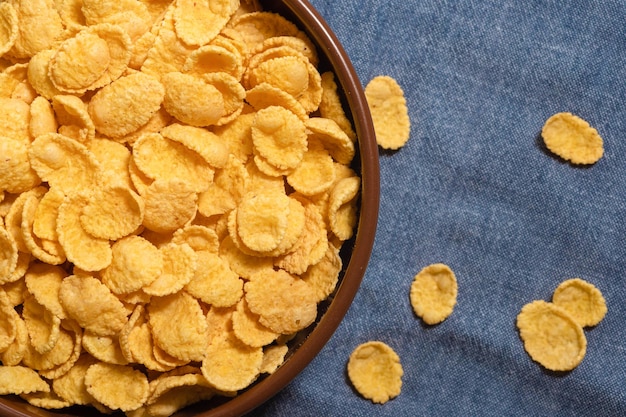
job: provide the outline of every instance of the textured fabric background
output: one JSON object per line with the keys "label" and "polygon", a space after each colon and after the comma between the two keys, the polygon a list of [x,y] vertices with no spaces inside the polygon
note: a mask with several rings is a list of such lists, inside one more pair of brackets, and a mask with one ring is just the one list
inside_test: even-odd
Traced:
{"label": "textured fabric background", "polygon": [[[355,300],[338,330],[318,356],[290,385],[252,414],[264,416],[626,416],[626,126],[626,2],[599,0],[562,1],[396,0],[310,0],[334,30],[350,56],[363,85],[378,74],[392,75],[405,90],[412,124],[410,142],[397,152],[380,152],[381,199],[379,223],[371,261]],[[557,284],[573,276],[590,281],[604,293],[609,313],[599,325],[586,331],[588,345],[586,357],[575,370],[565,373],[548,372],[528,358],[514,324],[522,305],[537,299],[549,300]],[[353,348],[368,340],[382,340],[398,352],[405,372],[400,396],[384,405],[377,405],[356,395],[346,377],[346,363]],[[559,111],[572,111],[595,126],[605,141],[605,157],[590,167],[576,167],[553,156],[543,148],[539,132],[546,118]],[[408,291],[415,273],[434,261],[446,263],[455,271],[459,286],[458,303],[452,316],[438,326],[424,326],[411,310]]]}

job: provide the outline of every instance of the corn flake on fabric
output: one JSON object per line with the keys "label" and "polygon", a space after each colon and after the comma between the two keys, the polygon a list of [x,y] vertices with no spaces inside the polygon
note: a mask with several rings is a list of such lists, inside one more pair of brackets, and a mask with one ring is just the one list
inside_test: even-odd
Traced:
{"label": "corn flake on fabric", "polygon": [[[286,388],[252,414],[260,416],[549,416],[626,415],[626,332],[626,245],[626,163],[626,87],[623,82],[626,71],[626,1],[470,1],[396,0],[385,3],[372,0],[310,0],[333,29],[351,59],[363,86],[378,75],[392,76],[404,90],[411,124],[409,141],[397,151],[380,149],[381,199],[376,239],[370,263],[353,304],[334,335],[308,367]],[[595,286],[605,298],[607,313],[597,325],[584,328],[587,344],[585,357],[572,371],[548,372],[526,352],[515,321],[523,306],[534,300],[550,301],[557,285],[575,276]],[[381,406],[359,395],[347,380],[346,367],[352,350],[371,340],[383,341],[403,359],[402,392]],[[455,272],[459,295],[452,315],[436,326],[425,326],[412,310],[408,295],[414,274],[433,263],[445,263]],[[540,133],[545,121],[561,111],[575,114],[595,128],[603,141],[603,156],[593,164],[575,165],[548,150]]]}

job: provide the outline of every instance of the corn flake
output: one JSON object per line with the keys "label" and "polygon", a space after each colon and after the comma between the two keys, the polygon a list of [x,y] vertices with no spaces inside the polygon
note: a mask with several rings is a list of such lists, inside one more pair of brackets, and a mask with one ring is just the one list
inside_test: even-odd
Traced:
{"label": "corn flake", "polygon": [[455,275],[451,269],[445,264],[431,264],[421,270],[414,278],[410,291],[410,300],[415,313],[426,323],[430,325],[438,324],[443,321],[451,314],[456,303],[457,295],[457,283]]}
{"label": "corn flake", "polygon": [[569,161],[574,164],[592,164],[598,161],[603,155],[603,140],[595,128],[591,127],[588,122],[577,116],[567,112],[562,112],[555,114],[546,120],[541,133],[546,147],[552,152],[562,158]]}
{"label": "corn flake", "polygon": [[113,186],[98,189],[89,196],[89,200],[83,209],[80,219],[80,223],[83,229],[92,236],[101,239],[117,240],[130,234],[139,228],[143,221],[143,217],[145,205],[143,199],[136,193],[132,190],[124,186]]}
{"label": "corn flake", "polygon": [[145,374],[131,367],[100,362],[90,366],[85,374],[84,380],[87,392],[93,396],[97,401],[114,410],[131,411],[140,407],[146,400],[149,393],[148,380]]}
{"label": "corn flake", "polygon": [[372,118],[377,142],[381,148],[395,150],[405,145],[409,138],[410,132],[410,121],[405,97],[402,89],[394,78],[387,76],[376,76],[365,86],[365,95]]}
{"label": "corn flake", "polygon": [[35,392],[49,392],[50,390],[48,383],[39,376],[36,371],[24,366],[0,366],[0,394],[4,395],[9,394],[21,394]]}
{"label": "corn flake", "polygon": [[403,371],[399,357],[391,347],[384,343],[379,341],[370,341],[360,345],[355,348],[350,356],[347,366],[348,376],[353,386],[363,397],[368,399],[375,403],[383,404],[399,395],[401,391]]}
{"label": "corn flake", "polygon": [[577,323],[567,311],[556,305],[542,300],[537,300],[525,305],[517,316],[517,325],[525,349],[532,359],[547,369],[555,371],[569,371],[578,366],[586,354],[587,341],[582,327]]}
{"label": "corn flake", "polygon": [[578,323],[583,327],[595,326],[603,319],[606,314],[607,310],[606,302],[600,290],[592,284],[579,278],[573,278],[562,282],[555,290],[552,297],[552,302],[567,311],[573,318]]}

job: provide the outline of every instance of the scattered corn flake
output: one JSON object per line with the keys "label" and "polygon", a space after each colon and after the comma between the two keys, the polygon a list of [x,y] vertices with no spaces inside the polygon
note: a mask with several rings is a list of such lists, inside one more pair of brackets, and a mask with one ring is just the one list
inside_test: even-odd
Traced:
{"label": "scattered corn flake", "polygon": [[272,271],[267,270],[260,273],[244,285],[245,298],[251,311],[260,316],[259,320],[261,324],[278,333],[284,334],[293,333],[303,329],[313,323],[317,315],[317,306],[315,293],[307,283],[282,270]]}
{"label": "scattered corn flake", "polygon": [[373,402],[382,404],[398,396],[401,392],[403,371],[399,357],[393,349],[382,341],[369,341],[356,347],[351,354],[347,366],[348,377],[355,389],[365,398]]}
{"label": "scattered corn flake", "polygon": [[88,276],[71,275],[65,278],[61,284],[59,292],[60,301],[68,315],[73,319],[83,328],[99,335],[107,336],[116,334],[123,328],[127,321],[126,310],[123,305],[99,279]]}
{"label": "scattered corn flake", "polygon": [[88,105],[88,111],[94,123],[97,133],[113,138],[121,138],[137,130],[146,124],[156,112],[160,109],[164,99],[165,93],[164,87],[158,79],[148,74],[141,72],[135,72],[119,78],[97,91],[91,99]]}
{"label": "scattered corn flake", "polygon": [[592,284],[579,278],[574,278],[563,281],[555,290],[552,297],[552,302],[567,311],[580,326],[585,327],[594,326],[600,323],[606,314],[607,310],[606,302],[600,290]]}
{"label": "scattered corn flake", "polygon": [[414,312],[427,324],[432,325],[440,323],[450,316],[456,303],[458,290],[456,276],[449,266],[441,263],[436,263],[424,267],[419,273],[415,275],[410,291],[410,299]]}
{"label": "scattered corn flake", "polygon": [[405,145],[409,138],[410,132],[410,121],[405,97],[402,89],[395,79],[389,76],[376,76],[365,86],[365,95],[372,118],[377,142],[382,148],[394,150],[398,149]]}
{"label": "scattered corn flake", "polygon": [[518,314],[516,323],[525,349],[532,359],[547,369],[554,371],[570,371],[579,365],[586,353],[587,342],[583,329],[566,310],[554,304],[538,300],[525,305]]}
{"label": "scattered corn flake", "polygon": [[50,388],[47,382],[40,377],[34,370],[24,366],[0,366],[0,394],[4,395],[9,394],[21,394],[35,392],[49,392]]}
{"label": "scattered corn flake", "polygon": [[[199,302],[190,295],[184,292],[162,297],[155,297],[147,307],[149,315],[149,322],[155,342],[159,347],[169,354],[181,360],[200,361],[207,355],[208,333],[208,326]],[[172,323],[177,323],[173,327]]]}
{"label": "scattered corn flake", "polygon": [[547,148],[552,152],[562,158],[569,161],[574,164],[592,164],[598,161],[602,157],[604,152],[603,145],[603,140],[596,130],[586,121],[578,116],[568,112],[561,112],[553,115],[546,120],[541,132],[542,137]]}
{"label": "scattered corn flake", "polygon": [[66,194],[90,190],[100,184],[101,176],[100,164],[86,146],[71,138],[57,133],[48,133],[40,136],[33,141],[29,150],[30,163],[41,179],[47,182],[50,187],[54,187]]}
{"label": "scattered corn flake", "polygon": [[146,400],[149,394],[147,376],[140,371],[127,366],[117,365],[100,362],[90,366],[87,370],[84,379],[87,391],[98,401],[110,408],[114,410],[131,411],[140,407]]}

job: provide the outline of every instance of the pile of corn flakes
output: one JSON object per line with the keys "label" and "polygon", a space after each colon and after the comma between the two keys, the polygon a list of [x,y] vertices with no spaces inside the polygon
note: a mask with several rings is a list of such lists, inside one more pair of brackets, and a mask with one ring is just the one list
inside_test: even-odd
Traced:
{"label": "pile of corn flakes", "polygon": [[168,416],[187,405],[219,395],[234,396],[264,374],[275,372],[285,358],[291,336],[315,322],[318,304],[334,291],[342,266],[339,249],[354,234],[361,178],[349,167],[355,155],[356,136],[341,105],[333,72],[319,73],[317,52],[310,39],[289,20],[243,0],[10,0],[0,3],[0,313],[0,394],[16,394],[34,406],[54,409],[87,404],[106,414],[118,409],[130,416]]}

